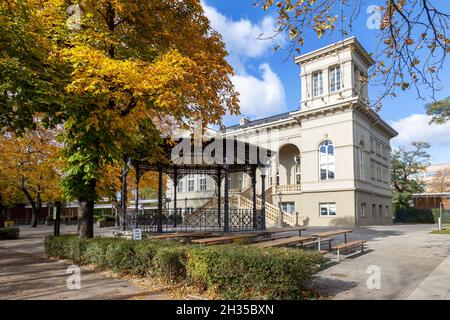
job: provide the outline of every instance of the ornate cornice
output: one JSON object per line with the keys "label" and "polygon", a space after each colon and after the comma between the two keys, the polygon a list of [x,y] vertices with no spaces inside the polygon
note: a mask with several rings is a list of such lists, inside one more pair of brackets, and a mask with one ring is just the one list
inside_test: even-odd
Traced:
{"label": "ornate cornice", "polygon": [[295,63],[300,64],[300,65],[308,62],[320,59],[331,54],[337,53],[347,48],[352,48],[352,50],[358,54],[365,63],[369,66],[373,65],[375,62],[371,56],[364,48],[356,38],[357,37],[351,37],[332,44],[314,51],[305,54],[294,58]]}

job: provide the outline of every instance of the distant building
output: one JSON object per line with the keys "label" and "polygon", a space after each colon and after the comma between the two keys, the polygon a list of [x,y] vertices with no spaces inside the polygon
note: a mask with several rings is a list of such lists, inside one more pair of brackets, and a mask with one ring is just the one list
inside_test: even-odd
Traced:
{"label": "distant building", "polygon": [[422,180],[426,184],[425,191],[427,193],[437,193],[450,192],[450,164],[433,164],[435,165],[430,165],[422,172],[415,174],[413,178]]}
{"label": "distant building", "polygon": [[413,194],[414,207],[418,209],[438,209],[441,207],[446,210],[450,210],[450,192],[445,193],[427,193]]}

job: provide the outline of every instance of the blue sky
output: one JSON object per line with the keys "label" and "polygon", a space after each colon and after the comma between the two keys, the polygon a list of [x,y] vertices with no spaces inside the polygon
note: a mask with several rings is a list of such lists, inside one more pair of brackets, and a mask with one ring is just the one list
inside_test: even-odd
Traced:
{"label": "blue sky", "polygon": [[[276,22],[275,12],[266,12],[259,8],[255,8],[252,0],[203,0],[202,3],[206,13],[214,29],[221,33],[229,53],[228,60],[235,70],[236,74],[232,79],[241,96],[241,113],[253,119],[298,109],[300,94],[299,68],[285,50],[273,51],[275,45],[287,46],[286,39],[282,36],[269,40],[260,40],[260,35],[268,36],[272,35]],[[413,141],[421,140],[432,144],[430,151],[433,163],[450,163],[450,123],[441,126],[428,124],[429,119],[425,114],[424,105],[431,100],[419,100],[414,89],[398,93],[398,97],[384,99],[380,115],[401,134],[391,142],[394,147],[403,145],[407,146]],[[375,53],[377,43],[376,30],[372,30],[367,27],[367,21],[371,14],[364,10],[371,5],[381,5],[384,1],[375,0],[364,3],[363,9],[353,24],[354,28],[350,36],[356,36],[368,52]],[[340,33],[318,39],[314,34],[307,34],[302,52],[308,52],[342,39]],[[439,99],[450,95],[450,61],[446,62],[445,72],[441,73],[442,89],[438,94]],[[382,88],[372,85],[369,90],[371,98],[375,99]],[[237,117],[224,116],[225,126],[239,122]],[[440,7],[450,13],[450,2],[444,2]]]}

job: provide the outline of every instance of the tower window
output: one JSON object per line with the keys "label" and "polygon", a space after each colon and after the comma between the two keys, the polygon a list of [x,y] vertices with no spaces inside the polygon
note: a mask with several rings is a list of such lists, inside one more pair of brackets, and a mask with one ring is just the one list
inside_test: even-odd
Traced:
{"label": "tower window", "polygon": [[313,81],[313,95],[314,97],[319,96],[323,94],[323,76],[322,71],[318,71],[320,72],[317,72],[312,75]]}
{"label": "tower window", "polygon": [[340,66],[337,66],[330,69],[330,71],[329,76],[330,74],[330,92],[334,92],[340,90],[341,88],[341,70]]}

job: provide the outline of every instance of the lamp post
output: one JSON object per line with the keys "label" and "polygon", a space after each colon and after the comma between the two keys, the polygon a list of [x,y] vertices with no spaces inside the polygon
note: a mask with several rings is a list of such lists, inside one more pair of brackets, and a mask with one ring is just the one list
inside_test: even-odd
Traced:
{"label": "lamp post", "polygon": [[278,197],[279,212],[278,219],[278,227],[283,227],[283,213],[281,203],[282,198],[282,194],[280,191],[277,193]]}

